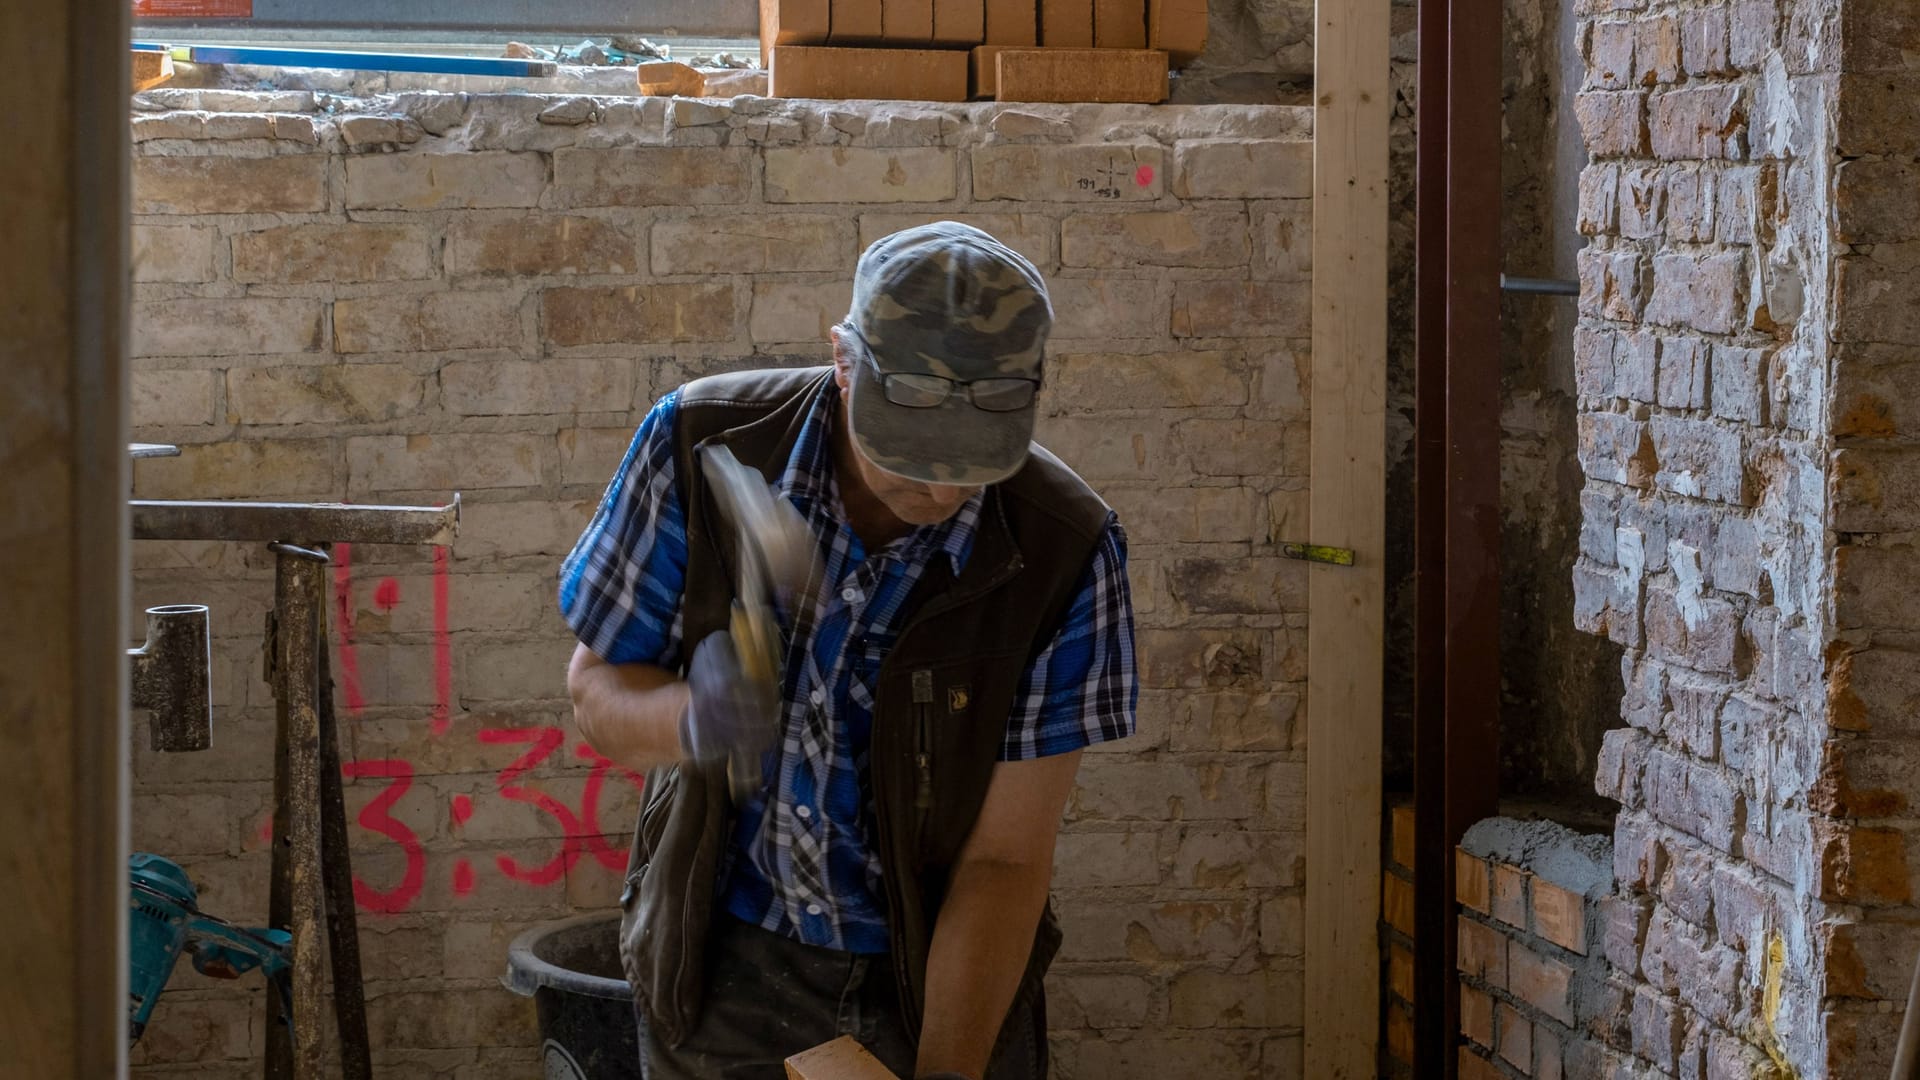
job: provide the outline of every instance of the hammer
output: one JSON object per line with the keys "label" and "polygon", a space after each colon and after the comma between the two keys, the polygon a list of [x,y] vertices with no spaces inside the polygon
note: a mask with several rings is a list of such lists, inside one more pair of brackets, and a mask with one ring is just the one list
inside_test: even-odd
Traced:
{"label": "hammer", "polygon": [[[797,602],[804,602],[820,572],[818,555],[811,532],[797,510],[785,500],[776,498],[760,472],[742,464],[726,445],[709,445],[701,450],[703,475],[716,500],[722,519],[735,535],[736,579],[729,631],[746,680],[772,723],[779,710],[784,646],[776,613],[776,601],[784,601],[797,612]],[[736,803],[751,795],[762,783],[760,754],[742,751],[728,758],[729,783]]]}

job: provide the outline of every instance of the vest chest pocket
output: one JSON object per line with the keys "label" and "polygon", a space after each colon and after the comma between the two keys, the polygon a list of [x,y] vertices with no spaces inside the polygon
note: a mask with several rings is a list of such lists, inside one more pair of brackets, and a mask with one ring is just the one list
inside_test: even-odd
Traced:
{"label": "vest chest pocket", "polygon": [[620,897],[620,904],[624,908],[632,898],[658,847],[667,825],[673,795],[678,786],[679,767],[671,767],[650,773],[636,829],[633,853]]}

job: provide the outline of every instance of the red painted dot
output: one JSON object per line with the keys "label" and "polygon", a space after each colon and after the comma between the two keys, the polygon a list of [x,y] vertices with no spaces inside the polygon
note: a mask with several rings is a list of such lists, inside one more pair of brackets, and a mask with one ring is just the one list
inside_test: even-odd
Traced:
{"label": "red painted dot", "polygon": [[463,825],[471,818],[473,811],[472,801],[470,796],[462,794],[453,797],[451,804],[451,811],[453,823],[457,826]]}
{"label": "red painted dot", "polygon": [[386,577],[379,581],[374,592],[374,605],[382,611],[390,611],[400,602],[400,591],[399,584],[394,577]]}
{"label": "red painted dot", "polygon": [[454,865],[452,886],[455,895],[461,897],[469,895],[475,887],[475,873],[471,863],[465,859],[461,859]]}
{"label": "red painted dot", "polygon": [[1134,180],[1137,186],[1144,187],[1151,185],[1155,175],[1155,171],[1151,165],[1140,165],[1134,175]]}
{"label": "red painted dot", "polygon": [[263,843],[271,844],[274,838],[272,817],[270,813],[261,823],[258,833],[258,839]]}

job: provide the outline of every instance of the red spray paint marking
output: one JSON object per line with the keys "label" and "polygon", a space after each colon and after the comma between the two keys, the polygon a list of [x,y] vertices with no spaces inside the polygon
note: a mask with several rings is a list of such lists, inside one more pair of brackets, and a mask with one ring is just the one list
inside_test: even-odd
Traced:
{"label": "red spray paint marking", "polygon": [[262,822],[258,831],[258,839],[263,843],[271,845],[274,837],[273,828],[273,816],[270,810]]}
{"label": "red spray paint marking", "polygon": [[403,760],[384,759],[342,763],[342,774],[349,779],[364,777],[389,779],[389,785],[360,812],[356,820],[361,827],[387,837],[400,845],[407,858],[402,881],[391,890],[377,890],[356,875],[353,882],[355,898],[360,907],[376,912],[397,913],[405,910],[420,894],[424,881],[426,859],[423,847],[416,834],[405,824],[393,818],[388,811],[410,790],[414,775],[413,765]]}
{"label": "red spray paint marking", "polygon": [[475,886],[475,872],[471,862],[463,858],[457,861],[453,870],[452,886],[455,897],[464,897],[470,894]]}
{"label": "red spray paint marking", "polygon": [[353,611],[350,576],[351,543],[335,544],[331,558],[335,569],[334,596],[341,687],[349,713],[357,715],[365,705],[360,682],[353,636]]}
{"label": "red spray paint marking", "polygon": [[582,800],[582,839],[596,859],[608,869],[617,871],[625,868],[626,854],[606,841],[604,829],[599,820],[599,803],[607,773],[615,770],[639,792],[644,790],[645,777],[616,764],[584,743],[576,747],[576,756],[593,763],[583,787]]}
{"label": "red spray paint marking", "polygon": [[496,775],[498,792],[509,800],[534,806],[558,822],[564,838],[561,850],[550,861],[535,867],[524,867],[509,855],[496,856],[496,864],[503,874],[514,880],[536,885],[550,884],[561,879],[579,855],[579,838],[583,832],[580,820],[563,804],[548,794],[519,786],[514,781],[548,758],[564,743],[565,733],[561,728],[550,726],[530,729],[484,729],[479,732],[480,741],[492,745],[531,742],[533,746]]}
{"label": "red spray paint marking", "polygon": [[1153,181],[1156,172],[1151,165],[1140,165],[1134,175],[1134,181],[1138,187],[1148,187]]}
{"label": "red spray paint marking", "polygon": [[450,725],[451,686],[451,655],[449,629],[448,579],[449,561],[448,548],[436,545],[434,552],[433,598],[434,612],[434,667],[436,702],[430,731],[435,735],[444,734]]}
{"label": "red spray paint marking", "polygon": [[373,598],[375,606],[384,612],[390,612],[400,602],[400,590],[398,581],[394,578],[389,576],[381,579],[375,589]]}
{"label": "red spray paint marking", "polygon": [[471,817],[473,813],[472,801],[469,795],[461,794],[454,797],[451,801],[451,813],[452,823],[456,826],[463,826]]}

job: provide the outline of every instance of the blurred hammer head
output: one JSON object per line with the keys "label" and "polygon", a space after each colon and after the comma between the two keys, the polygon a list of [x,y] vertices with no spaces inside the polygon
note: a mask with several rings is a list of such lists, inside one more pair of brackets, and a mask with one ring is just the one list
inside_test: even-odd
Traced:
{"label": "blurred hammer head", "polygon": [[818,558],[812,534],[795,506],[774,494],[761,473],[739,462],[729,448],[715,444],[700,451],[705,479],[713,492],[722,514],[736,535],[742,581],[738,582],[743,602],[751,592],[787,601],[805,590],[814,574]]}

